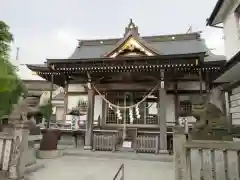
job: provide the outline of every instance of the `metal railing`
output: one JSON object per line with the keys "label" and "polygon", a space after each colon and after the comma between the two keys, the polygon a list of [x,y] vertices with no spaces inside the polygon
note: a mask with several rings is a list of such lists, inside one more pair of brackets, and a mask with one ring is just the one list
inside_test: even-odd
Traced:
{"label": "metal railing", "polygon": [[113,179],[114,180],[118,180],[118,177],[120,177],[119,180],[124,180],[124,164],[122,164],[119,168]]}

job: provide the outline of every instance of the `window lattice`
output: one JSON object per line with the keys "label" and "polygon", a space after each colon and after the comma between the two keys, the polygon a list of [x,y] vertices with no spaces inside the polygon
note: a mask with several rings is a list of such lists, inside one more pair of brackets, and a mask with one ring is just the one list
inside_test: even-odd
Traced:
{"label": "window lattice", "polygon": [[181,116],[187,116],[191,114],[192,109],[192,105],[190,101],[181,101],[180,104],[180,111],[179,111]]}
{"label": "window lattice", "polygon": [[[131,123],[129,112],[131,110],[127,109],[123,110],[123,109],[120,110],[121,118],[117,115],[117,109],[108,107],[107,108],[106,124],[124,124],[124,118],[126,124],[158,124],[158,119],[156,114],[149,114],[148,105],[148,103],[143,103],[139,105],[138,110],[138,115],[137,112],[136,108],[132,108],[133,116],[133,120]],[[112,103],[116,105],[123,106],[124,106],[124,92],[122,92],[114,93],[112,92],[107,94],[107,99]],[[140,93],[131,93],[126,99],[125,105],[128,106],[134,104],[135,104],[142,98],[143,94],[144,93],[138,94]]]}

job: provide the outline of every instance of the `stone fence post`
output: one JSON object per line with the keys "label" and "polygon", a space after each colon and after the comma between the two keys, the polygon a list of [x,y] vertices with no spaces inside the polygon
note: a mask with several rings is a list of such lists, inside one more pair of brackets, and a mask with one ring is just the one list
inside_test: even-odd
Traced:
{"label": "stone fence post", "polygon": [[173,135],[173,144],[174,160],[175,176],[175,180],[187,180],[188,178],[187,168],[187,164],[186,157],[187,157],[186,150],[184,146],[184,145],[186,142],[186,137],[184,127],[176,126],[173,130],[174,134]]}
{"label": "stone fence post", "polygon": [[29,132],[27,124],[24,123],[24,121],[17,121],[15,125],[14,123],[13,133],[14,139],[13,137],[12,152],[10,159],[9,171],[8,178],[13,179],[20,179],[24,177],[24,175],[26,167],[26,162],[27,154],[26,154],[28,146],[28,140]]}

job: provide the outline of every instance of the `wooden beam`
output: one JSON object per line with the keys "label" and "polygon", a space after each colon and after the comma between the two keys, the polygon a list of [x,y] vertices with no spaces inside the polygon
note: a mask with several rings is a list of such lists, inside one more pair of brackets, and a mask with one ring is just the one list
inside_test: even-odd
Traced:
{"label": "wooden beam", "polygon": [[123,91],[121,90],[128,91],[132,91],[139,90],[148,91],[155,87],[158,84],[156,83],[150,82],[148,83],[119,83],[103,84],[96,84],[95,87],[100,91],[105,91],[112,90],[110,91],[116,90]]}

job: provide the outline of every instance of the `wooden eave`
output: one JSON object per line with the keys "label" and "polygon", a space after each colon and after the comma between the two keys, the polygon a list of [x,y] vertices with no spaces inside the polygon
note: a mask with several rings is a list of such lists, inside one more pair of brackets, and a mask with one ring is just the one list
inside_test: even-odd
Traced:
{"label": "wooden eave", "polygon": [[[77,76],[84,82],[87,77],[87,72],[95,74],[100,74],[104,75],[106,73],[131,72],[144,72],[148,73],[155,72],[157,73],[160,69],[164,69],[167,71],[176,71],[187,72],[191,71],[196,72],[201,68],[203,72],[215,72],[219,73],[226,61],[221,61],[203,62],[204,54],[206,53],[194,53],[196,54],[172,55],[146,56],[142,57],[124,57],[112,59],[113,58],[103,58],[81,59],[48,59],[48,66],[44,67],[40,67],[32,65],[28,65],[28,68],[36,72],[40,76],[49,81],[51,80],[51,75],[54,74],[54,84],[61,86],[63,86],[65,80]],[[49,68],[52,64],[54,67],[54,71]]]}
{"label": "wooden eave", "polygon": [[60,86],[64,86],[65,76],[62,76],[64,75],[59,73],[61,72],[53,71],[48,67],[50,66],[45,66],[31,65],[27,65],[27,66],[30,70],[34,72],[39,76],[48,81],[51,82],[51,78],[52,74],[54,76],[53,79],[53,83]]}
{"label": "wooden eave", "polygon": [[205,25],[209,26],[213,26],[216,24],[214,23],[215,17],[216,17],[224,2],[224,0],[218,0],[210,16],[207,20],[207,24]]}
{"label": "wooden eave", "polygon": [[225,61],[220,61],[204,62],[203,60],[206,53],[193,53],[195,54],[171,55],[147,56],[135,57],[123,57],[119,58],[117,57],[113,59],[111,58],[102,58],[80,59],[59,60],[57,59],[49,59],[48,62],[50,65],[54,65],[56,70],[59,72],[73,72],[77,73],[96,72],[120,72],[131,71],[129,72],[138,71],[157,71],[161,69],[171,69],[182,70],[192,68],[197,68],[201,65],[202,69],[207,71],[207,69],[210,70],[216,69],[219,70],[224,65]]}
{"label": "wooden eave", "polygon": [[229,70],[238,63],[240,62],[240,50],[238,53],[233,56],[230,60],[225,63],[224,72],[228,71]]}

